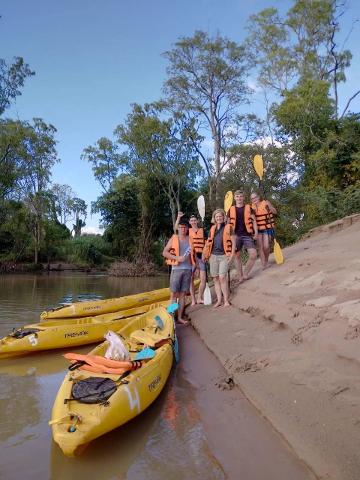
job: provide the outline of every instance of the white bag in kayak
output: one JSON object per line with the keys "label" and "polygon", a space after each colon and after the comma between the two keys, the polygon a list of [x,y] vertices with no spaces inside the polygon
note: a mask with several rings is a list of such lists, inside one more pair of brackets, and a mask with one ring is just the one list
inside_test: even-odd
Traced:
{"label": "white bag in kayak", "polygon": [[109,345],[107,349],[105,354],[105,358],[121,361],[128,360],[130,359],[130,354],[120,337],[113,331],[109,330],[104,337],[108,341]]}

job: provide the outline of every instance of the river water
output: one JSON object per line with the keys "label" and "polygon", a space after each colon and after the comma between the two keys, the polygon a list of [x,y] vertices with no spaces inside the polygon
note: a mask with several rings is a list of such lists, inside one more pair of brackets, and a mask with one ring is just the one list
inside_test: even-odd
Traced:
{"label": "river water", "polygon": [[[27,479],[105,480],[124,479],[139,480],[152,478],[161,480],[194,479],[289,480],[304,480],[313,478],[280,439],[252,408],[237,389],[230,392],[222,392],[214,386],[213,377],[225,374],[191,328],[185,327],[179,334],[183,358],[181,364],[173,371],[166,387],[156,402],[139,417],[128,424],[96,440],[77,458],[66,458],[52,439],[51,430],[48,424],[55,395],[67,370],[67,363],[62,356],[63,351],[44,352],[36,355],[0,361],[0,478],[4,480]],[[39,321],[39,314],[46,308],[55,306],[59,303],[94,298],[108,298],[146,291],[167,286],[167,277],[140,279],[122,279],[99,275],[71,274],[62,273],[46,275],[12,275],[0,276],[0,336],[6,335],[12,328]],[[92,347],[86,346],[71,350],[86,353]],[[241,418],[235,420],[239,405],[241,405]]]}

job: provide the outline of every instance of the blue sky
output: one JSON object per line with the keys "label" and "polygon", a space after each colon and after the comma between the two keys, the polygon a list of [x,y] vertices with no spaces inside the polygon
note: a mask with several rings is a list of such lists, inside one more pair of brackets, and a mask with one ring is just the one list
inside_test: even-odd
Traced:
{"label": "blue sky", "polygon": [[[0,8],[0,57],[10,61],[13,56],[22,56],[37,74],[29,80],[13,107],[6,112],[7,116],[28,120],[34,117],[40,117],[57,128],[58,151],[61,163],[54,168],[52,179],[54,183],[65,183],[71,186],[78,196],[90,204],[101,192],[100,186],[95,182],[89,165],[80,159],[83,148],[93,144],[102,136],[111,137],[115,127],[125,119],[132,103],[150,102],[159,98],[165,77],[166,61],[161,55],[164,51],[169,50],[179,37],[192,35],[196,29],[204,30],[211,34],[219,33],[239,42],[246,37],[245,25],[248,16],[272,5],[285,12],[293,2],[285,0],[137,0],[130,1],[112,0],[64,0],[56,2],[45,0],[2,0]],[[346,45],[353,53],[352,67],[347,73],[348,81],[342,92],[342,104],[360,87],[360,23],[356,22]],[[354,20],[360,18],[360,3],[356,0],[348,0],[349,9],[344,18],[343,39],[347,36]],[[89,215],[86,222],[88,227],[97,228],[100,217]],[[352,111],[360,111],[360,98],[352,103]]]}

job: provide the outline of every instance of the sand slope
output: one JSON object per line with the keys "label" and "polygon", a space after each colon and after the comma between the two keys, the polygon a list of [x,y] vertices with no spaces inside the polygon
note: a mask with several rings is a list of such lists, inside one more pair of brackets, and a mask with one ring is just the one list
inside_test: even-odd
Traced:
{"label": "sand slope", "polygon": [[360,214],[348,217],[310,232],[307,238],[284,250],[285,262],[281,267],[274,264],[264,272],[257,263],[253,273],[253,278],[239,286],[233,294],[231,309],[195,306],[192,314],[193,324],[206,344],[219,358],[235,381],[249,398],[321,479],[358,480],[360,475]]}

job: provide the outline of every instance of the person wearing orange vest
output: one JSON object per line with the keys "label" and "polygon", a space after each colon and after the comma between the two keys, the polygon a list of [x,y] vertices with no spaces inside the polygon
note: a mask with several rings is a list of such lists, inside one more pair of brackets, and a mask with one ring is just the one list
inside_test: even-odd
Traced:
{"label": "person wearing orange vest", "polygon": [[190,322],[184,318],[185,302],[185,298],[187,293],[190,289],[193,267],[196,263],[196,260],[193,249],[189,240],[188,231],[189,226],[187,220],[181,219],[178,223],[178,234],[174,234],[170,239],[162,252],[167,264],[172,266],[172,269],[170,277],[170,287],[171,295],[170,304],[179,301],[179,306],[177,322],[186,325]]}
{"label": "person wearing orange vest", "polygon": [[270,237],[274,237],[274,225],[275,227],[274,217],[277,213],[277,211],[273,205],[267,200],[260,200],[260,195],[254,191],[251,195],[252,206],[251,207],[255,216],[258,229],[258,241],[259,251],[262,267],[265,270],[268,266],[268,260],[270,252]]}
{"label": "person wearing orange vest", "polygon": [[224,306],[230,306],[229,297],[229,291],[227,279],[227,275],[229,268],[229,264],[235,255],[236,239],[232,225],[224,223],[226,217],[224,209],[217,209],[213,212],[212,221],[213,225],[210,230],[209,236],[207,240],[204,248],[202,257],[204,261],[209,261],[210,267],[210,273],[213,278],[217,300],[215,307],[222,306],[222,296],[224,300]]}
{"label": "person wearing orange vest", "polygon": [[[205,263],[202,259],[202,253],[205,243],[205,236],[204,229],[198,226],[198,220],[195,215],[191,215],[189,221],[190,225],[189,234],[189,238],[195,254],[197,262],[196,268],[193,269],[193,273],[192,280],[190,286],[190,293],[192,301],[191,306],[204,303],[203,298],[206,282],[206,268]],[[200,281],[199,290],[198,300],[196,300],[194,284],[194,279],[197,275],[197,272],[199,272]],[[177,232],[180,219],[184,216],[183,212],[178,212],[177,219],[174,227],[175,233]]]}
{"label": "person wearing orange vest", "polygon": [[[234,192],[235,205],[231,206],[228,215],[228,222],[233,226],[236,236],[236,248],[235,259],[238,275],[238,279],[240,283],[249,278],[249,274],[255,263],[257,257],[257,253],[254,240],[256,240],[258,236],[258,230],[256,220],[249,204],[245,204],[245,197],[244,192],[238,190]],[[241,252],[242,248],[246,249],[248,253],[248,260],[245,267],[244,274],[242,269]]]}

